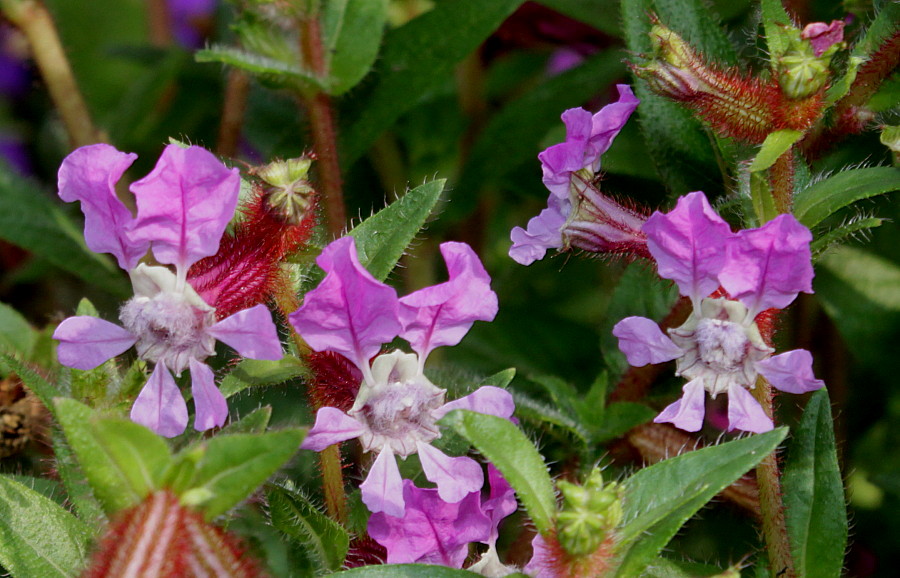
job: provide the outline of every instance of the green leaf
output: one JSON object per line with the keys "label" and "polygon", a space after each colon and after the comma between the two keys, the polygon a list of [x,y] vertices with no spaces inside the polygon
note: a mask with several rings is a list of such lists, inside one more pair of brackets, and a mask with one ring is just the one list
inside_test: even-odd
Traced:
{"label": "green leaf", "polygon": [[652,0],[656,12],[662,23],[679,33],[682,37],[709,60],[713,61],[721,65],[737,65],[737,52],[726,34],[718,17],[710,8],[709,3],[702,0]]}
{"label": "green leaf", "polygon": [[454,214],[466,213],[474,207],[485,184],[499,181],[525,162],[534,162],[542,140],[550,129],[562,125],[560,117],[565,109],[582,105],[600,90],[623,75],[624,69],[620,52],[604,51],[575,68],[553,77],[508,104],[492,117],[475,142],[454,191],[453,202],[449,208]]}
{"label": "green leaf", "polygon": [[208,520],[224,513],[244,499],[261,485],[296,453],[305,434],[302,430],[284,430],[260,434],[241,434],[216,437],[185,453],[189,454],[200,453],[192,480],[181,494],[182,501],[203,511]]}
{"label": "green leaf", "polygon": [[794,201],[793,215],[803,224],[810,229],[840,209],[857,201],[900,189],[900,169],[889,167],[871,167],[843,171],[814,184],[797,194]]}
{"label": "green leaf", "polygon": [[301,545],[319,567],[320,571],[338,571],[342,566],[349,547],[349,535],[346,530],[315,507],[303,493],[292,486],[279,486],[271,485],[267,487],[270,520],[273,526]]}
{"label": "green leaf", "polygon": [[231,422],[219,431],[219,435],[246,433],[261,433],[265,431],[271,418],[272,411],[272,407],[267,405],[259,408],[253,411],[237,421]]}
{"label": "green leaf", "polygon": [[0,366],[6,371],[11,371],[16,373],[22,381],[40,400],[44,405],[52,410],[53,404],[53,398],[61,396],[61,393],[56,385],[52,384],[30,367],[18,359],[5,353],[0,352]]}
{"label": "green leaf", "polygon": [[390,564],[386,565],[374,565],[361,567],[334,574],[335,576],[351,578],[471,578],[479,575],[466,570],[456,569],[441,566],[420,564],[405,564],[399,565]]}
{"label": "green leaf", "polygon": [[521,4],[523,0],[456,0],[438,3],[433,9],[386,34],[383,48],[372,76],[376,80],[365,89],[355,92],[342,110],[341,157],[347,167],[363,155],[373,142],[405,112],[414,106],[426,95],[451,78],[455,65],[472,52]]}
{"label": "green leaf", "polygon": [[262,360],[244,359],[226,376],[222,379],[219,389],[226,398],[230,397],[247,388],[261,386],[276,385],[291,379],[307,375],[307,370],[300,360],[291,356],[286,356],[279,360]]}
{"label": "green leaf", "polygon": [[284,60],[244,50],[239,48],[219,45],[214,45],[210,48],[198,50],[195,54],[195,60],[201,63],[220,62],[251,73],[277,86],[289,86],[294,87],[312,85],[324,90],[323,82],[310,72],[305,70],[298,65],[299,59]]}
{"label": "green leaf", "polygon": [[506,388],[512,381],[516,374],[516,368],[508,368],[490,376],[489,376],[480,382],[479,386],[489,385],[502,388]]}
{"label": "green leaf", "polygon": [[446,181],[442,178],[419,186],[409,191],[396,201],[361,223],[348,233],[355,239],[360,262],[378,281],[383,281],[394,268],[414,237],[422,228],[434,209],[439,199]]}
{"label": "green leaf", "polygon": [[0,351],[15,353],[26,359],[30,358],[38,334],[18,311],[4,303],[0,303]]}
{"label": "green leaf", "polygon": [[55,266],[115,295],[124,297],[130,293],[128,285],[109,255],[101,255],[91,252],[86,246],[80,228],[59,209],[44,193],[37,184],[0,168],[0,238],[25,249]]}
{"label": "green leaf", "polygon": [[128,420],[116,418],[94,419],[93,426],[93,433],[96,440],[118,468],[124,481],[141,500],[153,491],[159,489],[162,474],[172,461],[171,453],[167,444],[163,439],[146,427]]}
{"label": "green leaf", "polygon": [[756,172],[765,170],[772,166],[780,156],[787,152],[804,134],[802,131],[784,129],[776,131],[768,135],[762,145],[757,155],[752,162],[749,168],[750,172]]}
{"label": "green leaf", "polygon": [[384,30],[387,14],[387,0],[343,0],[339,2],[327,2],[323,16],[326,22],[326,44],[331,55],[329,74],[330,78],[330,94],[337,95],[342,94],[354,86],[368,73],[376,59]]}
{"label": "green leaf", "polygon": [[792,440],[782,479],[787,526],[796,570],[799,576],[841,577],[848,534],[847,510],[842,477],[838,464],[830,402],[827,391],[822,388],[810,397],[799,425],[793,432]]}
{"label": "green leaf", "polygon": [[616,402],[608,406],[602,413],[601,417],[593,421],[581,421],[589,430],[592,445],[597,445],[622,436],[631,429],[652,419],[658,413],[644,404],[629,402]]}
{"label": "green leaf", "polygon": [[771,186],[767,174],[760,172],[752,172],[749,176],[749,185],[751,201],[758,224],[763,224],[777,217],[779,212],[772,194]]}
{"label": "green leaf", "polygon": [[553,528],[556,511],[556,500],[552,482],[542,457],[532,443],[519,428],[506,419],[464,410],[453,410],[440,420],[443,425],[451,427],[468,440],[499,470],[515,490],[539,532],[544,535]]}
{"label": "green leaf", "polygon": [[609,16],[617,11],[620,0],[538,0],[539,3],[573,19],[578,20],[607,34],[616,37],[621,36],[621,28],[617,19]]}
{"label": "green leaf", "polygon": [[828,232],[823,234],[813,241],[810,246],[814,259],[832,245],[839,243],[860,234],[865,235],[867,231],[881,226],[886,219],[870,217],[856,219]]}
{"label": "green leaf", "polygon": [[145,495],[142,485],[133,485],[132,472],[126,470],[130,465],[117,462],[118,452],[127,450],[119,447],[111,453],[109,449],[102,444],[94,429],[97,413],[87,406],[72,399],[58,398],[53,401],[57,418],[62,427],[68,442],[77,457],[80,467],[91,486],[95,495],[107,513],[113,513],[139,503]]}
{"label": "green leaf", "polygon": [[627,577],[641,575],[642,570],[654,560],[683,524],[711,499],[773,451],[787,434],[787,428],[779,428],[769,432],[686,453],[642,469],[622,483],[625,494],[623,501],[624,521],[618,532],[623,548],[627,548],[622,564],[618,569],[617,576]]}
{"label": "green leaf", "polygon": [[35,577],[45,578],[77,576],[85,563],[89,539],[92,533],[89,527],[53,501],[24,485],[0,475],[0,565],[13,576],[22,578]]}
{"label": "green leaf", "polygon": [[762,18],[768,47],[768,51],[772,58],[774,66],[775,58],[784,54],[788,47],[790,38],[785,31],[785,27],[792,27],[792,23],[789,15],[785,9],[781,0],[762,0],[761,4]]}
{"label": "green leaf", "polygon": [[59,477],[65,488],[66,499],[72,503],[80,519],[90,523],[95,527],[100,527],[108,519],[102,506],[95,496],[87,478],[78,464],[76,456],[65,438],[62,431],[57,427],[52,430],[52,445],[54,450],[55,464]]}

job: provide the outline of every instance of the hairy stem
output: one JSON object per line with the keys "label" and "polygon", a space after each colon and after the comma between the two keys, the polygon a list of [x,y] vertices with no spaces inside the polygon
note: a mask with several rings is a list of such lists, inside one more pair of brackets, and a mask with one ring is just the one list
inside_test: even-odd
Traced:
{"label": "hairy stem", "polygon": [[790,213],[793,200],[794,172],[793,159],[793,146],[777,159],[773,165],[769,170],[769,178],[772,195],[778,213]]}
{"label": "hairy stem", "polygon": [[171,14],[167,0],[148,0],[147,11],[150,43],[160,47],[167,47],[172,45],[174,40],[172,30]]}
{"label": "hairy stem", "polygon": [[222,116],[218,134],[216,151],[219,155],[232,158],[237,156],[243,122],[250,86],[250,79],[247,73],[236,68],[229,71],[226,83]]}
{"label": "hairy stem", "polygon": [[42,77],[48,88],[52,100],[62,119],[68,134],[71,147],[75,148],[104,141],[103,137],[93,125],[90,114],[79,90],[69,63],[66,57],[57,31],[51,16],[43,4],[36,0],[0,0],[0,6],[4,15],[23,32],[31,48],[34,58]]}
{"label": "hairy stem", "polygon": [[[342,190],[342,179],[338,156],[336,132],[333,109],[330,96],[323,91],[314,89],[303,95],[312,134],[313,147],[318,160],[317,167],[327,230],[334,236],[340,236],[346,225],[346,212]],[[300,20],[300,45],[304,67],[311,70],[320,78],[327,78],[328,74],[327,64],[322,43],[320,23],[316,15],[310,15]]]}

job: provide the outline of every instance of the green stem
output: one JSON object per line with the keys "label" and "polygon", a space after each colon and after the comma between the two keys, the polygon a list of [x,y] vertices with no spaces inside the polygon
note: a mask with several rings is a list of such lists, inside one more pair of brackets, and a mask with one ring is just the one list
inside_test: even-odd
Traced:
{"label": "green stem", "polygon": [[[303,95],[312,134],[313,146],[318,160],[317,167],[320,183],[320,191],[323,204],[327,230],[334,236],[340,236],[346,225],[346,213],[342,189],[342,179],[337,148],[337,141],[333,110],[330,97],[327,93],[314,89]],[[300,45],[304,67],[311,70],[320,78],[328,78],[328,69],[322,41],[320,23],[315,14],[310,14],[300,20]]]}
{"label": "green stem", "polygon": [[44,5],[36,0],[0,0],[0,6],[4,15],[23,32],[30,45],[36,64],[48,88],[52,100],[60,115],[68,133],[72,148],[98,143],[105,140],[93,125],[90,114],[79,90],[52,18]]}

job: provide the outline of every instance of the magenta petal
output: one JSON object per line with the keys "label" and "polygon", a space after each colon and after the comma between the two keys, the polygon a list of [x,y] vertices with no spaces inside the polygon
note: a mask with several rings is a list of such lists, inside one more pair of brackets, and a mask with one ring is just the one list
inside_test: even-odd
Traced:
{"label": "magenta petal", "polygon": [[228,415],[228,409],[226,399],[216,386],[213,371],[209,366],[192,358],[190,362],[190,368],[192,384],[192,394],[195,405],[195,413],[194,428],[198,431],[204,431],[216,427],[222,427]]}
{"label": "magenta petal", "polygon": [[667,407],[654,419],[654,423],[671,423],[678,428],[690,432],[695,432],[701,430],[705,413],[705,390],[700,379],[695,379],[684,385],[682,398]]}
{"label": "magenta petal", "polygon": [[372,513],[383,512],[390,516],[403,517],[405,510],[405,503],[402,490],[402,479],[394,455],[389,446],[385,446],[379,454],[368,473],[366,479],[360,486],[362,501]]}
{"label": "magenta petal", "polygon": [[322,407],[317,411],[315,424],[309,431],[301,445],[301,449],[320,451],[331,445],[359,437],[367,430],[361,423],[334,407]]}
{"label": "magenta petal", "polygon": [[571,206],[568,198],[562,199],[550,194],[547,208],[541,211],[539,215],[530,219],[527,225],[527,230],[520,227],[514,227],[511,232],[511,239],[513,244],[509,251],[509,256],[518,263],[527,266],[544,257],[548,249],[560,249],[563,245],[562,235],[561,231],[566,222]]}
{"label": "magenta petal", "polygon": [[669,337],[664,334],[656,322],[643,317],[632,316],[619,321],[614,327],[611,333],[619,339],[619,349],[624,353],[629,364],[635,367],[639,367],[649,364],[655,364],[673,360],[683,356],[683,351]]}
{"label": "magenta petal", "polygon": [[421,361],[436,347],[458,344],[477,320],[492,321],[498,312],[498,299],[490,285],[491,280],[475,252],[466,243],[446,242],[440,248],[449,272],[449,281],[418,290],[400,299],[400,317],[403,329],[400,335],[409,342]]}
{"label": "magenta petal", "polygon": [[126,351],[136,343],[136,337],[123,328],[105,320],[88,316],[76,316],[65,319],[55,330],[53,338],[60,342],[57,349],[57,356],[60,363],[65,366],[83,370],[89,370]]}
{"label": "magenta petal", "polygon": [[738,385],[731,385],[728,390],[728,409],[729,431],[736,429],[756,433],[763,433],[773,429],[773,424],[771,420],[765,413],[761,405],[748,390]]}
{"label": "magenta petal", "polygon": [[539,533],[534,536],[531,543],[533,552],[532,557],[523,569],[524,573],[531,578],[561,578],[556,571],[558,564],[557,556],[547,545],[547,543]]}
{"label": "magenta petal", "polygon": [[278,360],[282,358],[283,354],[276,327],[272,319],[270,312],[264,305],[260,304],[251,308],[240,311],[218,322],[207,330],[208,334],[236,350],[241,356],[261,360]]}
{"label": "magenta petal", "polygon": [[511,418],[515,409],[515,405],[512,395],[507,391],[501,388],[493,386],[483,386],[472,393],[456,400],[447,403],[432,412],[435,419],[439,419],[451,411],[457,409],[463,409],[507,419]]}
{"label": "magenta petal", "polygon": [[478,463],[467,457],[450,457],[429,444],[417,442],[417,448],[423,471],[427,479],[436,484],[441,499],[447,502],[454,503],[463,499],[467,494],[478,491],[483,487],[484,479],[482,470]]}
{"label": "magenta petal", "polygon": [[812,366],[813,360],[811,353],[806,350],[800,349],[783,353],[769,358],[756,363],[757,370],[776,388],[782,391],[798,394],[821,389],[824,385],[824,381],[814,377]]}
{"label": "magenta petal", "polygon": [[365,374],[369,370],[369,359],[379,352],[382,344],[389,342],[397,336],[402,328],[399,318],[399,301],[394,289],[376,280],[359,262],[354,239],[348,236],[338,239],[326,247],[316,261],[327,274],[320,285],[305,295],[303,305],[289,316],[289,321],[314,351],[329,350],[343,355],[354,362]]}
{"label": "magenta petal", "polygon": [[492,545],[498,537],[498,528],[501,521],[517,510],[518,506],[514,490],[494,465],[489,463],[487,468],[490,487],[489,499],[483,502],[482,509],[491,520],[491,534],[488,544]]}
{"label": "magenta petal", "polygon": [[162,363],[158,363],[155,367],[150,378],[135,401],[130,414],[132,420],[151,429],[156,433],[165,437],[175,437],[183,432],[188,422],[187,406],[172,376]]}
{"label": "magenta petal", "polygon": [[592,165],[595,159],[585,157],[591,132],[592,116],[590,112],[581,108],[573,108],[565,111],[561,117],[566,127],[566,141],[550,147],[538,155],[542,168],[544,184],[553,195],[561,199],[568,199],[571,173]]}
{"label": "magenta petal", "polygon": [[812,238],[811,232],[790,214],[782,214],[759,228],[740,231],[727,245],[727,258],[719,277],[722,285],[732,298],[738,300],[747,307],[752,317],[769,308],[784,308],[793,301],[799,292],[812,293],[813,270],[809,245]]}
{"label": "magenta petal", "polygon": [[[629,85],[620,84],[616,86],[619,96],[619,101],[605,106],[592,117],[591,133],[586,158],[592,161],[592,170],[596,173],[600,168],[600,158],[610,147],[612,143],[640,102],[634,95]],[[589,166],[586,161],[585,166]]]}
{"label": "magenta petal", "polygon": [[240,187],[240,177],[237,169],[228,169],[210,152],[200,147],[193,146],[185,148],[175,145],[167,145],[152,172],[132,185],[138,208],[138,217],[133,232],[133,239],[152,243],[153,254],[159,262],[173,265],[185,274],[193,263],[217,252],[221,238],[236,209]]}
{"label": "magenta petal", "polygon": [[822,22],[817,22],[806,25],[802,31],[801,38],[809,40],[816,57],[820,56],[833,45],[843,41],[843,36],[844,22],[839,20],[833,20],[829,25]]}
{"label": "magenta petal", "polygon": [[728,225],[712,208],[702,192],[693,192],[679,199],[675,208],[667,214],[656,212],[647,220],[642,229],[647,235],[647,247],[657,263],[659,276],[672,280],[678,285],[681,295],[691,297],[696,309],[700,300],[715,291],[719,286],[718,275],[725,261],[724,245],[733,235]]}
{"label": "magenta petal", "polygon": [[134,220],[132,214],[116,196],[115,186],[125,171],[138,156],[132,153],[124,153],[107,144],[97,144],[78,148],[64,159],[58,173],[59,197],[66,202],[80,201],[85,218],[84,236],[87,245],[93,252],[113,254],[117,259],[120,267],[126,270],[132,269],[149,248],[149,242],[134,240],[128,232]]}
{"label": "magenta petal", "polygon": [[395,517],[380,513],[370,515],[367,529],[370,536],[387,549],[387,564],[416,563],[435,564],[460,568],[467,557],[469,542],[486,541],[491,523],[480,510],[480,497],[478,493],[469,494],[465,499],[457,503],[448,503],[439,498],[437,490],[417,488],[410,480],[403,480],[403,492],[406,508],[404,517]]}

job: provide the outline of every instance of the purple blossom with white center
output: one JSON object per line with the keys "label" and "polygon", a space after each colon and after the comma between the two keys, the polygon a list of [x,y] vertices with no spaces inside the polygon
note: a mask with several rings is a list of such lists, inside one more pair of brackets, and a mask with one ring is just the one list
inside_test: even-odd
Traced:
{"label": "purple blossom with white center", "polygon": [[617,85],[619,100],[606,106],[594,114],[580,108],[570,109],[563,113],[562,119],[566,126],[566,141],[550,147],[538,155],[542,165],[543,181],[551,193],[548,199],[548,208],[529,221],[526,230],[516,226],[511,232],[512,247],[509,252],[510,257],[520,264],[528,265],[542,258],[548,249],[564,250],[571,246],[594,252],[617,251],[642,245],[644,241],[640,230],[645,218],[603,195],[593,184],[594,177],[600,169],[600,160],[639,103],[628,85]]}
{"label": "purple blossom with white center", "polygon": [[[515,406],[508,391],[487,385],[456,401],[444,403],[445,390],[431,383],[423,372],[425,358],[435,347],[458,344],[476,320],[492,321],[498,309],[496,294],[490,289],[490,278],[469,245],[451,242],[440,245],[449,273],[449,280],[398,298],[394,289],[378,281],[359,263],[353,237],[344,237],[328,245],[316,261],[327,274],[319,286],[305,295],[303,306],[289,316],[289,321],[313,350],[337,352],[358,366],[363,378],[354,406],[346,413],[332,407],[321,408],[301,448],[319,451],[335,443],[359,438],[364,450],[378,454],[361,488],[363,500],[370,510],[401,518],[406,510],[401,477],[395,458],[418,453],[426,478],[435,483],[441,499],[454,504],[482,487],[484,477],[478,463],[467,457],[449,457],[429,444],[441,434],[435,422],[452,409],[468,409],[506,418],[511,416]],[[415,354],[396,351],[369,360],[398,335],[408,341]]]}
{"label": "purple blossom with white center", "polygon": [[[813,273],[809,246],[811,233],[791,215],[781,215],[759,228],[734,233],[712,208],[701,191],[680,198],[675,209],[666,214],[654,213],[644,226],[649,250],[656,262],[660,276],[675,281],[681,295],[690,298],[694,310],[683,325],[664,334],[654,321],[640,317],[629,317],[616,324],[613,331],[630,364],[636,366],[676,360],[677,374],[687,379],[683,397],[663,410],[653,421],[669,422],[686,431],[699,431],[705,415],[705,391],[713,398],[722,393],[728,394],[728,428],[760,433],[773,429],[773,423],[747,389],[753,389],[758,375],[762,375],[777,389],[792,393],[802,393],[821,388],[825,384],[813,376],[811,355],[806,350],[796,350],[772,356],[774,350],[764,342],[756,322],[757,316],[766,309],[787,307],[801,292],[811,293]],[[711,298],[721,286],[728,297]]]}
{"label": "purple blossom with white center", "polygon": [[469,570],[487,576],[503,576],[514,571],[501,563],[496,548],[499,523],[518,508],[513,489],[494,466],[488,464],[490,491],[488,499],[483,500],[479,491],[470,493],[458,502],[449,503],[441,499],[437,490],[417,488],[410,480],[403,480],[403,495],[407,506],[403,517],[395,517],[382,512],[371,515],[368,524],[368,535],[387,549],[387,563],[412,563],[435,564],[461,569],[468,553],[468,545],[473,542],[485,543],[490,547]]}
{"label": "purple blossom with white center", "polygon": [[[228,413],[226,400],[215,384],[213,370],[202,361],[214,353],[215,340],[222,341],[247,358],[277,360],[283,356],[277,330],[266,307],[258,305],[217,321],[214,307],[203,300],[186,280],[188,269],[200,259],[216,254],[222,235],[235,210],[241,181],[236,169],[227,169],[209,152],[199,147],[166,146],[153,172],[130,186],[139,210],[136,219],[116,196],[115,184],[137,156],[123,153],[106,144],[81,147],[65,158],[59,172],[59,195],[65,202],[80,201],[85,218],[85,239],[90,250],[113,254],[131,279],[135,295],[119,310],[122,327],[95,317],[77,316],[64,320],[54,332],[60,364],[87,371],[135,346],[139,357],[156,364],[151,376],[134,403],[130,418],[163,436],[172,437],[183,433],[188,421],[187,407],[172,375],[190,369],[196,413],[194,427],[200,431],[223,425]],[[137,263],[150,248],[157,262],[175,267],[174,273],[168,268]]]}

